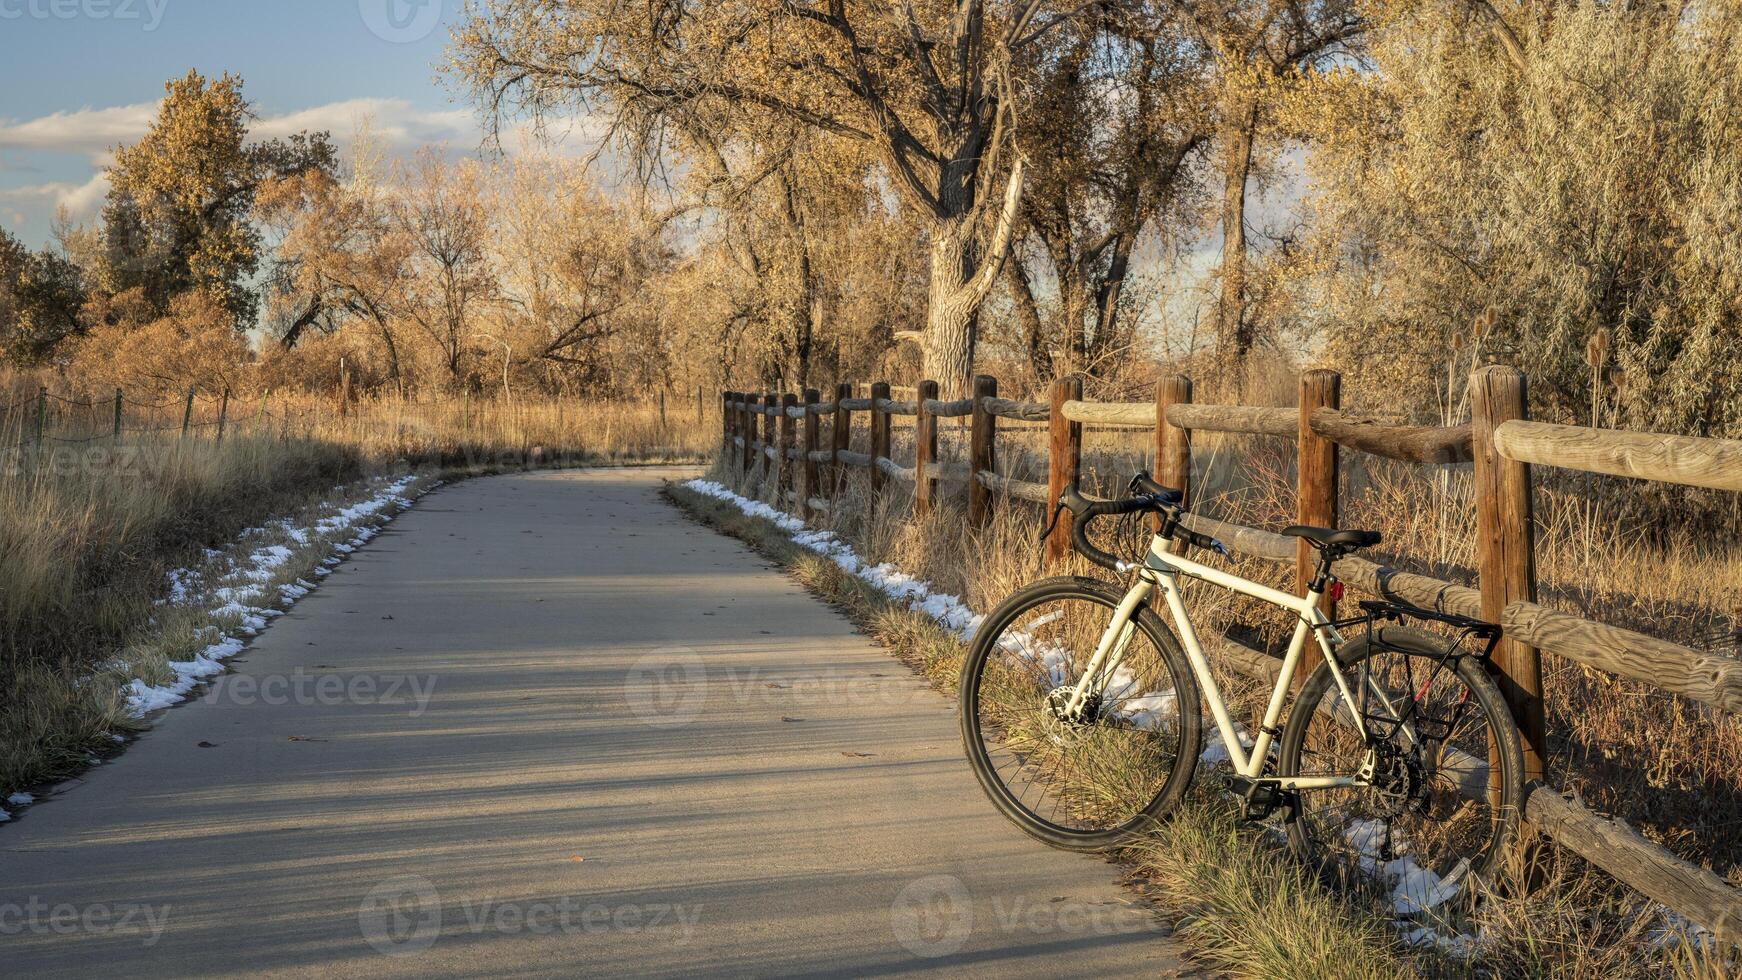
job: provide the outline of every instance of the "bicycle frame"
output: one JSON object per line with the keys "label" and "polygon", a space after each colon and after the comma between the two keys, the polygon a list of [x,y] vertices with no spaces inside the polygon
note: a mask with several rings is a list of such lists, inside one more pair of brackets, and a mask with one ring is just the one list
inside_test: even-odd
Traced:
{"label": "bicycle frame", "polygon": [[[1363,785],[1356,775],[1277,777],[1262,773],[1293,679],[1311,636],[1328,662],[1334,663],[1333,650],[1343,639],[1320,608],[1321,592],[1310,590],[1303,596],[1296,596],[1192,560],[1172,551],[1173,541],[1156,536],[1137,573],[1137,579],[1116,610],[1069,701],[1068,710],[1077,711],[1098,686],[1099,677],[1110,677],[1121,661],[1133,632],[1135,612],[1160,588],[1178,634],[1237,774],[1253,781],[1274,784],[1285,790],[1327,789]],[[1210,669],[1208,660],[1184,605],[1178,580],[1182,573],[1293,612],[1298,621],[1250,753],[1239,741],[1229,710]],[[1356,704],[1340,669],[1331,672],[1346,704]],[[1351,718],[1364,741],[1368,736],[1364,720],[1357,713]]]}

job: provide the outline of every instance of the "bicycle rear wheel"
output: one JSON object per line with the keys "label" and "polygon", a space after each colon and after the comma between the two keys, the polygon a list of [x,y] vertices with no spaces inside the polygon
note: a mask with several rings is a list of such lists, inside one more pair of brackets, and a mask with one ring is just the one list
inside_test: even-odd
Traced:
{"label": "bicycle rear wheel", "polygon": [[1073,713],[1067,705],[1123,595],[1094,579],[1071,577],[1040,581],[1013,594],[987,617],[964,665],[959,692],[961,729],[968,758],[988,798],[1026,833],[1053,846],[1073,850],[1099,850],[1118,845],[1166,814],[1181,799],[1195,771],[1201,739],[1197,684],[1174,636],[1149,607],[1140,608],[1133,620],[1118,667],[1095,678],[1088,701]]}
{"label": "bicycle rear wheel", "polygon": [[1502,696],[1479,658],[1462,655],[1440,662],[1450,639],[1410,628],[1388,625],[1347,643],[1337,654],[1356,705],[1348,705],[1331,676],[1332,663],[1321,663],[1302,688],[1285,727],[1277,769],[1283,776],[1355,774],[1370,759],[1353,720],[1358,713],[1377,743],[1372,787],[1301,791],[1287,826],[1291,848],[1333,884],[1373,886],[1389,893],[1394,912],[1401,916],[1442,915],[1478,894],[1477,881],[1494,879],[1518,831],[1523,766],[1519,734]]}

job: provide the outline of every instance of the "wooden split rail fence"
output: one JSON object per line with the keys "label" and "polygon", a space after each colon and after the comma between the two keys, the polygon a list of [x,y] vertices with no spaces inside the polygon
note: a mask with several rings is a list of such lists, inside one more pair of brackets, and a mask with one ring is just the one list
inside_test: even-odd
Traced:
{"label": "wooden split rail fence", "polygon": [[[1153,428],[1157,480],[1191,495],[1191,435],[1198,431],[1251,434],[1292,441],[1297,449],[1296,521],[1336,527],[1339,517],[1339,454],[1349,450],[1430,467],[1472,463],[1477,511],[1478,586],[1473,588],[1350,556],[1338,561],[1337,576],[1362,591],[1498,623],[1506,630],[1494,665],[1523,735],[1528,783],[1524,810],[1528,824],[1628,885],[1733,943],[1742,937],[1742,894],[1720,877],[1677,857],[1621,822],[1596,813],[1546,784],[1541,651],[1658,687],[1728,713],[1742,712],[1742,662],[1537,604],[1531,466],[1547,466],[1742,492],[1742,442],[1546,424],[1528,419],[1525,377],[1513,367],[1489,366],[1474,372],[1469,383],[1472,423],[1451,428],[1388,425],[1340,410],[1340,378],[1332,371],[1303,372],[1297,409],[1194,403],[1191,379],[1177,376],[1158,381],[1152,402],[1084,402],[1078,379],[1056,381],[1046,403],[1002,399],[994,377],[976,376],[968,399],[938,400],[938,383],[924,380],[897,400],[889,383],[871,384],[868,397],[855,397],[853,385],[837,385],[831,402],[811,388],[800,394],[723,393],[723,454],[736,466],[774,484],[778,498],[804,516],[825,511],[849,470],[865,469],[874,490],[911,485],[916,512],[936,505],[941,482],[965,486],[968,520],[984,524],[1000,501],[1018,500],[1046,505],[1079,479],[1083,425],[1121,425]],[[1302,588],[1312,569],[1307,543],[1265,530],[1191,514],[1187,526],[1219,538],[1231,551],[1293,565]],[[999,419],[1048,424],[1048,482],[1018,480],[998,472],[996,440]],[[937,451],[939,418],[968,418],[967,465],[944,462]],[[915,417],[913,464],[891,459],[891,418]],[[850,449],[855,413],[869,416],[870,454]],[[1049,560],[1062,561],[1069,548],[1068,528],[1060,526],[1046,543]],[[1235,649],[1247,671],[1266,672],[1266,657]]]}

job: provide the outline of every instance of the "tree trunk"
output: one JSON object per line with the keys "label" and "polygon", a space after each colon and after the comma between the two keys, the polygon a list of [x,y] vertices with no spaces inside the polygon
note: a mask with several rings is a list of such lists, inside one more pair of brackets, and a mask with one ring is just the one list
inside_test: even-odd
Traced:
{"label": "tree trunk", "polygon": [[956,397],[966,390],[972,375],[980,299],[969,287],[975,271],[971,224],[959,218],[938,224],[931,235],[931,260],[926,331],[923,340],[923,375],[939,381],[948,397]]}
{"label": "tree trunk", "polygon": [[1121,339],[1118,311],[1126,276],[1128,272],[1130,255],[1135,238],[1134,233],[1122,233],[1112,246],[1112,253],[1108,269],[1096,290],[1094,343],[1092,349],[1097,360],[1111,352]]}
{"label": "tree trunk", "polygon": [[952,215],[933,219],[930,237],[931,260],[927,321],[923,347],[924,376],[939,381],[949,399],[964,396],[970,388],[977,335],[978,311],[1003,267],[1021,204],[1026,163],[1020,158],[1013,164],[991,238],[982,256],[977,256],[974,230],[983,211],[967,193],[939,196],[950,203]]}
{"label": "tree trunk", "polygon": [[789,233],[794,239],[798,253],[798,262],[794,273],[797,280],[797,295],[792,312],[793,350],[796,389],[801,390],[809,385],[810,362],[814,345],[814,326],[820,314],[820,298],[809,249],[809,241],[794,184],[789,175],[783,172],[781,178],[784,194],[784,215]]}
{"label": "tree trunk", "polygon": [[1017,316],[1022,327],[1021,334],[1025,350],[1037,383],[1046,382],[1053,377],[1052,352],[1027,273],[1019,257],[1012,255],[1005,267],[1007,287],[1011,293]]}
{"label": "tree trunk", "polygon": [[1252,345],[1252,337],[1245,321],[1246,261],[1247,241],[1244,227],[1247,185],[1250,173],[1258,104],[1249,98],[1244,98],[1228,112],[1223,124],[1222,170],[1224,193],[1221,220],[1223,239],[1220,273],[1220,294],[1217,309],[1217,339],[1221,355],[1231,367],[1241,368]]}

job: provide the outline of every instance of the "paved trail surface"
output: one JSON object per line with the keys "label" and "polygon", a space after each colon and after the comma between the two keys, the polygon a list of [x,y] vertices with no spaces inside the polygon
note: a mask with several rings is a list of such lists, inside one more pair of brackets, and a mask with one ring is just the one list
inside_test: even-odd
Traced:
{"label": "paved trail surface", "polygon": [[0,829],[0,974],[14,977],[783,975],[1168,976],[1181,968],[1176,947],[1114,882],[1114,866],[1034,845],[995,815],[962,761],[949,703],[746,547],[690,522],[657,495],[672,470],[628,469],[504,476],[455,484],[426,497],[250,646],[211,697],[171,710],[122,755]]}

